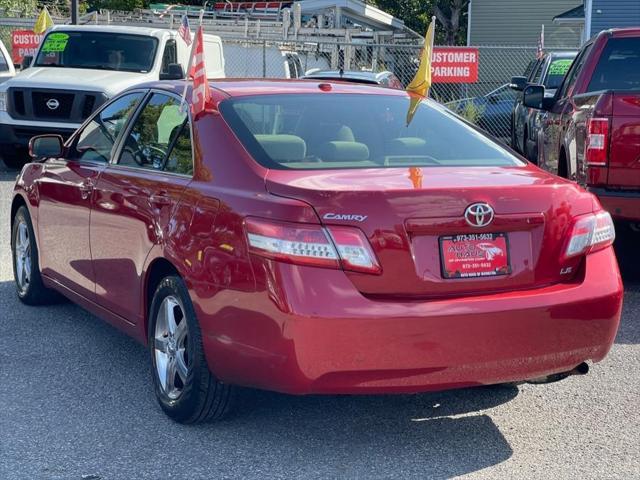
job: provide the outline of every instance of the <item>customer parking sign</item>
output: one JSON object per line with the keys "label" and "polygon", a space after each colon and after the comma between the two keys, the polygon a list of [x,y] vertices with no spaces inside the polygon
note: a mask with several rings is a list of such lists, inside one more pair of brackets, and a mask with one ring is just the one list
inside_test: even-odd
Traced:
{"label": "customer parking sign", "polygon": [[432,56],[432,79],[434,83],[474,83],[478,81],[478,75],[479,53],[477,48],[461,47],[435,47]]}
{"label": "customer parking sign", "polygon": [[35,56],[43,36],[35,33],[31,30],[16,30],[12,32],[12,59],[15,64],[20,64],[25,56]]}

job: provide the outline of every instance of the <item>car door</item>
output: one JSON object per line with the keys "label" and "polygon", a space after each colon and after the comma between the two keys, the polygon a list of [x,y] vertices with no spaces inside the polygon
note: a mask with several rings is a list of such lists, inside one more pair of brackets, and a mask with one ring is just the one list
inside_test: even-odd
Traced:
{"label": "car door", "polygon": [[575,173],[575,167],[572,168],[572,162],[570,146],[565,145],[564,139],[568,130],[571,126],[571,119],[575,111],[572,97],[575,84],[579,74],[591,48],[591,43],[583,48],[571,66],[561,86],[556,94],[554,103],[550,110],[544,114],[542,121],[543,135],[543,154],[540,160],[542,167],[553,173],[569,178]]}
{"label": "car door", "polygon": [[96,282],[96,301],[102,306],[132,323],[138,323],[143,316],[142,300],[144,296],[141,290],[143,268],[149,252],[156,245],[162,246],[169,229],[172,216],[184,190],[192,178],[193,167],[190,124],[187,113],[180,110],[180,98],[165,92],[154,91],[147,98],[121,139],[115,159],[104,169],[95,188],[94,208],[91,219],[91,249]]}
{"label": "car door", "polygon": [[42,173],[37,182],[39,196],[38,217],[38,234],[40,245],[40,261],[42,273],[90,300],[94,293],[94,274],[91,262],[89,238],[89,225],[93,188],[99,176],[110,160],[114,147],[123,127],[143,96],[142,92],[135,92],[124,96],[105,106],[88,121],[68,142],[65,158],[49,159],[42,165]]}

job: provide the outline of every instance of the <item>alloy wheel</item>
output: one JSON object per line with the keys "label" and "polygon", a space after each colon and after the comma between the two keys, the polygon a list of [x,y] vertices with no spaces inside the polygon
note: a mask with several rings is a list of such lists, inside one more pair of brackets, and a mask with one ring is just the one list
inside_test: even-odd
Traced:
{"label": "alloy wheel", "polygon": [[186,383],[189,366],[188,348],[188,327],[184,308],[179,299],[172,295],[166,297],[161,304],[156,317],[154,337],[154,348],[156,372],[162,392],[171,400],[177,399],[181,394]]}
{"label": "alloy wheel", "polygon": [[28,289],[31,278],[31,245],[29,231],[28,227],[25,221],[21,220],[17,227],[17,232],[15,241],[14,254],[15,269],[17,286],[21,292],[25,292]]}

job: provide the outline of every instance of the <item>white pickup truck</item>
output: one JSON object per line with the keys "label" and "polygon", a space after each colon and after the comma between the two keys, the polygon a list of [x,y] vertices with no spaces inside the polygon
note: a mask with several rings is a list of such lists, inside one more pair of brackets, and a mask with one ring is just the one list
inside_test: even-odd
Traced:
{"label": "white pickup truck", "polygon": [[0,83],[4,82],[11,78],[15,75],[15,71],[12,59],[4,45],[0,39]]}
{"label": "white pickup truck", "polygon": [[[20,167],[27,159],[26,151],[30,137],[46,133],[57,133],[65,138],[75,131],[94,110],[114,95],[136,84],[156,80],[171,80],[183,78],[187,68],[190,49],[176,31],[154,28],[89,25],[80,26],[60,25],[51,28],[41,42],[38,52],[28,67],[11,79],[0,85],[0,156],[9,167]],[[220,78],[226,76],[222,43],[219,37],[206,34],[204,38],[205,46],[205,61],[208,78]]]}

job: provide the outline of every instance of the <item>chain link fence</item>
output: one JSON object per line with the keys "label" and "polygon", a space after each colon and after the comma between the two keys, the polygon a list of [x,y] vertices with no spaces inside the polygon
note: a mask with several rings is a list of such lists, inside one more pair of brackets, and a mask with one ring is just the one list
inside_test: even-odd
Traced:
{"label": "chain link fence", "polygon": [[[351,70],[375,72],[389,71],[395,75],[404,87],[410,82],[418,68],[421,45],[381,44],[331,41],[321,37],[316,41],[281,41],[223,36],[226,77],[234,78],[298,78],[313,69],[326,70]],[[510,137],[511,112],[516,94],[508,85],[512,76],[523,74],[529,63],[535,58],[537,47],[477,46],[479,57],[478,81],[474,83],[436,83],[431,87],[430,96],[464,116],[497,137],[508,141]],[[11,52],[11,31],[32,28],[36,18],[0,18],[0,38]],[[205,32],[216,34],[215,26],[205,24]],[[146,26],[137,21],[136,26]]]}
{"label": "chain link fence", "polygon": [[[394,74],[405,88],[417,72],[421,47],[416,45],[368,44],[329,42],[278,42],[254,40],[240,40],[224,39],[226,74],[231,77],[248,77],[252,78],[269,77],[284,78],[300,76],[312,69],[379,72],[388,71]],[[503,47],[479,46],[478,80],[474,83],[434,83],[429,95],[507,143],[510,139],[511,112],[517,93],[508,86],[512,76],[523,75],[529,63],[535,59],[537,47]]]}

